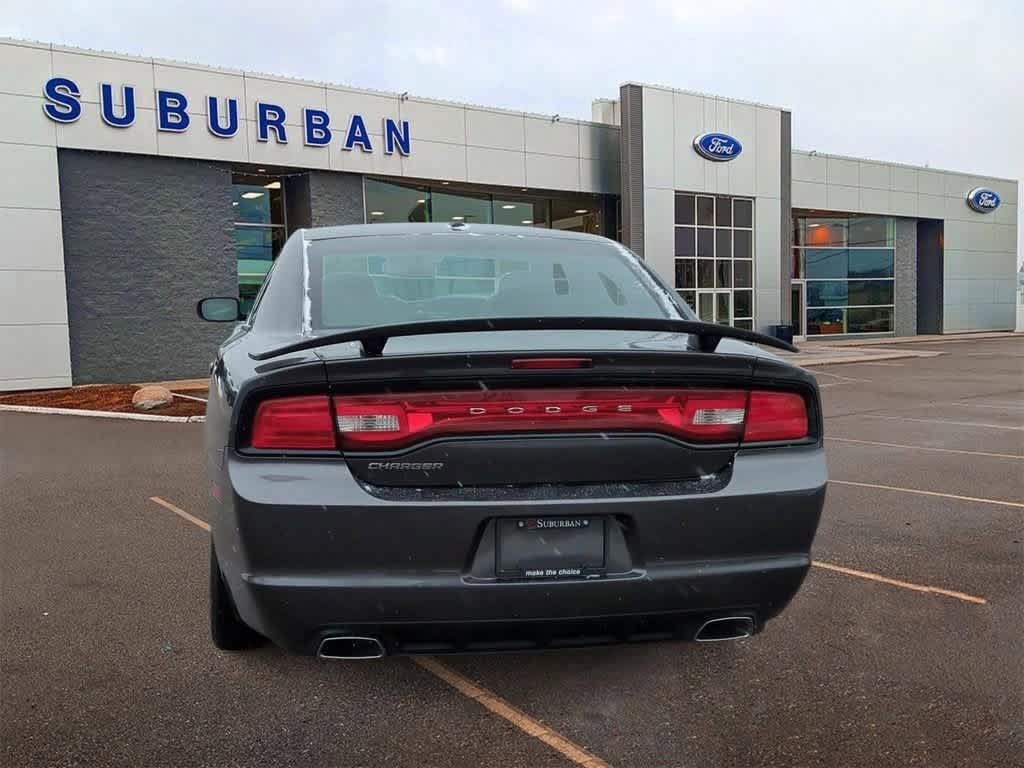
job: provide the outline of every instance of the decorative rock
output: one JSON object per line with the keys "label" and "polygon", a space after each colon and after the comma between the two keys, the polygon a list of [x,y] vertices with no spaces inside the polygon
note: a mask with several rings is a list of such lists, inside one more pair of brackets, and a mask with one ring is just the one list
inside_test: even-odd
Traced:
{"label": "decorative rock", "polygon": [[150,410],[167,406],[173,401],[173,395],[169,390],[160,386],[146,386],[138,389],[134,394],[132,398],[132,403],[134,408],[142,410]]}

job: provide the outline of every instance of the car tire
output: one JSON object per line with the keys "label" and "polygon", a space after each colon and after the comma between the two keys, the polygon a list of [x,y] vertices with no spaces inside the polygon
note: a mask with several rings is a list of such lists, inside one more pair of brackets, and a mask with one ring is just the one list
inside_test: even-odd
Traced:
{"label": "car tire", "polygon": [[257,644],[258,635],[239,618],[232,598],[221,573],[214,546],[211,540],[209,569],[210,577],[210,599],[209,604],[211,637],[214,644],[219,650],[232,651],[246,650]]}

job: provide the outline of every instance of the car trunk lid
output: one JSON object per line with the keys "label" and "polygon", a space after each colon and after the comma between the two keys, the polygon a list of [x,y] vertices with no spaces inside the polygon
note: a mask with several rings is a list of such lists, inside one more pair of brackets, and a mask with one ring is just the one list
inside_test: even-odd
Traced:
{"label": "car trunk lid", "polygon": [[502,333],[462,334],[438,337],[391,340],[383,357],[353,357],[349,349],[322,350],[341,449],[353,473],[366,483],[384,486],[458,486],[661,481],[709,477],[728,468],[743,432],[735,411],[743,412],[754,369],[755,356],[686,351],[685,334],[616,333],[560,334],[537,332],[518,335],[517,344]]}

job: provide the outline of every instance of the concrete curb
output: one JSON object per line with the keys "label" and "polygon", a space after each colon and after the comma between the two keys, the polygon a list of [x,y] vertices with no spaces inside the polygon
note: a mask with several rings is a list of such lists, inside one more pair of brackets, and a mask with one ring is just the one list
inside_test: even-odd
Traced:
{"label": "concrete curb", "polygon": [[186,423],[205,423],[205,416],[165,416],[154,414],[143,414],[97,411],[78,409],[0,404],[0,412],[10,412],[93,417],[119,419],[140,421]]}
{"label": "concrete curb", "polygon": [[931,358],[945,355],[945,352],[893,352],[870,355],[812,359],[800,362],[799,357],[795,355],[786,359],[801,367],[813,367],[838,364],[846,364],[867,363],[880,361],[915,358]]}

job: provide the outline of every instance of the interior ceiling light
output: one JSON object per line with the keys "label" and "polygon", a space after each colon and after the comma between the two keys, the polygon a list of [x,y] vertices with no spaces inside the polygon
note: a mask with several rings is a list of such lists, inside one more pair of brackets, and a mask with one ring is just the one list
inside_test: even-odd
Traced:
{"label": "interior ceiling light", "polygon": [[465,219],[465,216],[459,215],[458,215],[450,217],[455,221],[461,221]]}
{"label": "interior ceiling light", "polygon": [[424,204],[426,203],[426,199],[425,198],[423,199],[418,199],[415,201],[419,204]]}
{"label": "interior ceiling light", "polygon": [[521,223],[525,225],[529,225],[533,223],[534,222],[530,219],[525,219],[527,220],[522,220],[522,222]]}
{"label": "interior ceiling light", "polygon": [[264,196],[264,192],[249,191],[241,194],[241,197],[248,200],[257,199]]}
{"label": "interior ceiling light", "polygon": [[588,209],[576,209],[575,212],[577,214],[584,214],[588,213]]}
{"label": "interior ceiling light", "polygon": [[265,168],[257,168],[257,172],[262,173],[264,173],[268,170]]}
{"label": "interior ceiling light", "polygon": [[515,208],[516,206],[513,204],[505,204],[500,207],[505,210],[510,210]]}
{"label": "interior ceiling light", "polygon": [[372,216],[383,216],[385,212],[381,211],[371,211],[370,214]]}
{"label": "interior ceiling light", "polygon": [[274,181],[264,185],[264,188],[269,189],[281,189],[281,181]]}

